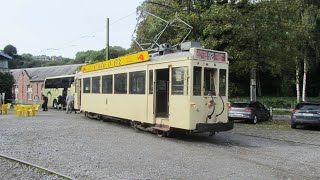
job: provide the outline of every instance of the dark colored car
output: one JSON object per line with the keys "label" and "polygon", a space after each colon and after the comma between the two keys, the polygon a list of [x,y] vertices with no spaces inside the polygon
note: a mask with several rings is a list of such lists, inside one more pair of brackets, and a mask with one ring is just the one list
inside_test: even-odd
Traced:
{"label": "dark colored car", "polygon": [[264,105],[257,101],[252,101],[248,102],[231,102],[231,104],[229,108],[229,116],[228,114],[229,119],[234,120],[247,120],[254,124],[255,124],[259,121],[264,120],[271,120],[271,116],[269,111]]}
{"label": "dark colored car", "polygon": [[295,128],[294,129],[298,126],[296,125],[304,125],[319,126],[320,124],[320,103],[302,102],[303,103],[298,103],[292,113],[291,118],[291,128]]}

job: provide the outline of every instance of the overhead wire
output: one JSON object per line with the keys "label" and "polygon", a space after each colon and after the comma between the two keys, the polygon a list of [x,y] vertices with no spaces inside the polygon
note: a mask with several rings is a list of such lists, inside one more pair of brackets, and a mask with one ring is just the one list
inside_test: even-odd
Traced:
{"label": "overhead wire", "polygon": [[[74,44],[73,43],[86,38],[92,38],[96,37],[96,34],[102,31],[102,30],[100,31],[94,31],[94,32],[87,35],[82,35],[81,37],[77,38],[65,43],[66,44],[72,44],[64,47],[56,48],[47,48],[39,51],[39,53],[50,51],[57,51],[71,47],[79,46]],[[127,18],[136,13],[136,11],[133,12],[127,15],[116,20],[109,25],[110,26],[115,24],[121,21],[122,21]],[[105,26],[104,26],[105,28],[107,27]]]}

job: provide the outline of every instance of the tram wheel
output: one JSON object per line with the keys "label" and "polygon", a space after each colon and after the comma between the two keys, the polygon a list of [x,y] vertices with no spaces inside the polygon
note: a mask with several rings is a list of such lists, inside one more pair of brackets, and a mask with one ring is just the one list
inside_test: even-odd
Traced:
{"label": "tram wheel", "polygon": [[169,131],[162,131],[158,130],[157,133],[158,137],[168,137],[169,135]]}
{"label": "tram wheel", "polygon": [[138,127],[138,123],[135,121],[131,121],[131,123],[130,123],[132,128],[136,131],[134,132],[140,132],[141,131]]}

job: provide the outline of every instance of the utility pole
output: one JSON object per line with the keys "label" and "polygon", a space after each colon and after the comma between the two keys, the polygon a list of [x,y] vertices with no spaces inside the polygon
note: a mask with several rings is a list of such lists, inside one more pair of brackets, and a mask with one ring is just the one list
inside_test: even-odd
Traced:
{"label": "utility pole", "polygon": [[109,60],[109,18],[107,18],[107,22],[106,25],[107,23],[106,30],[106,60]]}
{"label": "utility pole", "polygon": [[256,101],[256,71],[253,67],[253,69],[251,69],[251,73],[249,74],[251,74],[250,83],[250,100],[252,101]]}

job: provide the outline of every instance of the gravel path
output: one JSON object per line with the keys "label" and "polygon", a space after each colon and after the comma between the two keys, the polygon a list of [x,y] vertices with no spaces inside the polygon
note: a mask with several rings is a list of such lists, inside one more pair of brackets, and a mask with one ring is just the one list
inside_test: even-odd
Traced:
{"label": "gravel path", "polygon": [[[243,133],[248,131],[245,127],[235,126],[244,131],[236,130],[217,134],[213,137],[202,135],[193,135],[183,139],[167,138],[160,138],[153,134],[144,132],[138,133],[128,126],[111,122],[105,122],[89,119],[82,114],[67,114],[63,112],[49,109],[49,112],[42,112],[36,117],[17,117],[13,115],[0,116],[0,153],[30,162],[78,179],[213,179],[320,179],[320,147],[316,144],[302,144],[284,140],[256,137]],[[14,175],[16,170],[10,166],[5,166],[4,172],[13,172],[4,179],[16,179]],[[44,179],[40,176],[34,179]],[[19,176],[17,179],[24,179]]]}
{"label": "gravel path", "polygon": [[4,158],[0,157],[0,179],[4,179],[2,180],[9,179],[38,179],[55,180],[62,179],[64,178],[59,178],[59,177],[52,174],[49,174],[45,172],[39,170],[25,165],[14,162]]}

